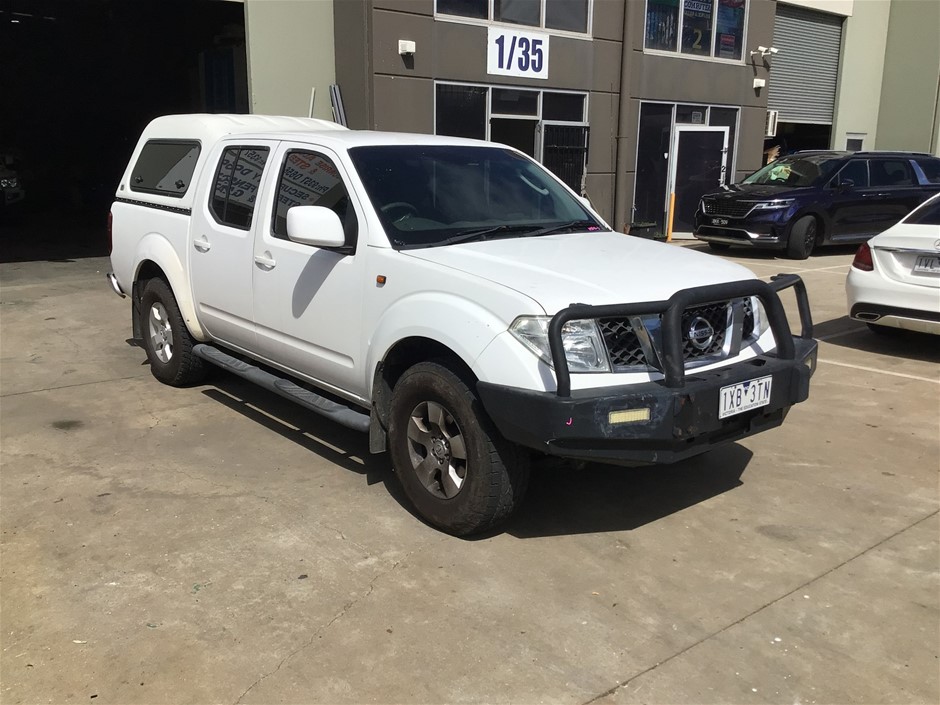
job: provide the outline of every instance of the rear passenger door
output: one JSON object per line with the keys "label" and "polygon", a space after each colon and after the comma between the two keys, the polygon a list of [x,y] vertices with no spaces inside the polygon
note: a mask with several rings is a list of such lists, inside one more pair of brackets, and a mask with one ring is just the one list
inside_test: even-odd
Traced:
{"label": "rear passenger door", "polygon": [[876,234],[887,229],[899,221],[924,200],[925,194],[914,173],[909,159],[898,157],[870,159],[871,198],[876,201],[879,207]]}
{"label": "rear passenger door", "polygon": [[204,179],[201,193],[197,195],[193,210],[192,231],[187,245],[193,292],[199,319],[206,331],[215,339],[237,349],[255,351],[257,340],[255,332],[252,287],[253,232],[257,224],[257,204],[276,142],[253,141],[244,143],[222,143],[209,158],[209,168],[213,170],[211,179]]}

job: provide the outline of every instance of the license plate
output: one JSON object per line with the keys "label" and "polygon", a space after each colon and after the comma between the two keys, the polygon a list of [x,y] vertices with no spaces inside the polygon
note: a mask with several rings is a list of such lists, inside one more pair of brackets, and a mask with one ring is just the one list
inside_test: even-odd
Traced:
{"label": "license plate", "polygon": [[772,375],[720,388],[719,419],[726,418],[756,408],[762,407],[769,404],[771,395]]}
{"label": "license plate", "polygon": [[724,218],[711,218],[711,224],[713,225],[724,226],[729,224],[729,220]]}
{"label": "license plate", "polygon": [[917,257],[913,270],[914,273],[940,274],[940,255],[921,255]]}

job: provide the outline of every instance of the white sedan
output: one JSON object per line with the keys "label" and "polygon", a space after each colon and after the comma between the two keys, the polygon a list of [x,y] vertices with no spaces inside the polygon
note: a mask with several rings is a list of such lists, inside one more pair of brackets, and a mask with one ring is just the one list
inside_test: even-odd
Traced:
{"label": "white sedan", "polygon": [[886,332],[888,327],[940,335],[940,193],[918,207],[897,224],[863,244],[857,252],[846,281],[846,289],[849,315],[854,319],[866,322],[875,332]]}

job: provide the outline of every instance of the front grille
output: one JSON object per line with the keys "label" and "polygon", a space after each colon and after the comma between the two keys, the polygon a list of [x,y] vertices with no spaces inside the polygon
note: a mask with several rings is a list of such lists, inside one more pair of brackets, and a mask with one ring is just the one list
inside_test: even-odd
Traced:
{"label": "front grille", "polygon": [[[722,351],[729,324],[729,302],[712,304],[686,309],[682,317],[682,328],[683,358],[687,362],[715,355]],[[706,321],[713,334],[696,342],[690,332],[694,323],[707,331],[706,327],[702,321]]]}
{"label": "front grille", "polygon": [[628,319],[620,318],[611,318],[607,319],[600,319],[598,323],[607,348],[611,363],[615,369],[643,367],[647,367],[648,363],[636,332]]}
{"label": "front grille", "polygon": [[[632,372],[662,369],[658,359],[649,359],[641,341],[641,335],[647,342],[647,349],[651,348],[654,357],[662,354],[662,315],[637,318],[602,318],[597,321],[608,352],[613,372]],[[682,314],[680,334],[683,348],[683,357],[686,364],[695,363],[703,364],[720,359],[725,353],[725,344],[730,334],[733,320],[731,313],[732,301],[725,301],[691,307]],[[747,344],[753,339],[755,331],[755,315],[751,298],[740,299],[743,311],[742,322],[742,343]],[[634,323],[644,328],[638,332]]]}
{"label": "front grille", "polygon": [[703,210],[706,215],[733,218],[743,218],[751,211],[754,205],[752,202],[742,201],[734,199],[725,199],[705,198],[703,201]]}

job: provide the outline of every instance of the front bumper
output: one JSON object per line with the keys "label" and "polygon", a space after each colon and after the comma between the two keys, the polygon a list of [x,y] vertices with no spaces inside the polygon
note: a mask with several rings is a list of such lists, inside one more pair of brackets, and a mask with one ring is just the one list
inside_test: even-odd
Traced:
{"label": "front bumper", "polygon": [[[791,406],[808,398],[809,382],[816,366],[817,344],[812,338],[812,321],[804,284],[796,275],[779,275],[770,284],[756,280],[734,282],[679,291],[667,301],[608,306],[573,305],[554,315],[548,330],[557,384],[557,392],[541,392],[481,382],[477,386],[483,405],[502,435],[514,442],[556,456],[624,465],[672,463],[781,424]],[[662,314],[663,348],[662,380],[609,388],[572,391],[561,336],[562,327],[568,320],[649,314]],[[691,306],[705,302],[726,300],[747,296],[760,297],[777,345],[773,352],[707,371],[692,370],[687,374],[684,366],[680,326],[682,313]],[[720,394],[723,387],[768,376],[772,377],[771,394],[768,405],[726,418],[719,419]],[[790,287],[795,290],[802,325],[800,337],[792,335],[777,292]]]}
{"label": "front bumper", "polygon": [[732,245],[741,245],[767,249],[781,249],[785,247],[787,238],[786,221],[776,211],[754,212],[743,218],[736,218],[724,216],[710,216],[703,214],[700,210],[696,212],[694,237],[704,241]]}
{"label": "front bumper", "polygon": [[[792,405],[808,398],[810,380],[816,364],[817,344],[813,339],[795,338],[796,359],[784,360],[768,355],[689,377],[682,388],[670,389],[657,382],[603,389],[574,391],[567,399],[550,392],[537,392],[479,382],[478,389],[485,408],[501,433],[509,440],[551,455],[621,465],[669,464],[688,458],[714,448],[780,425]],[[718,419],[720,389],[725,386],[772,375],[771,399],[767,406],[724,419]],[[611,423],[611,412],[649,408],[649,420],[629,423]]]}

